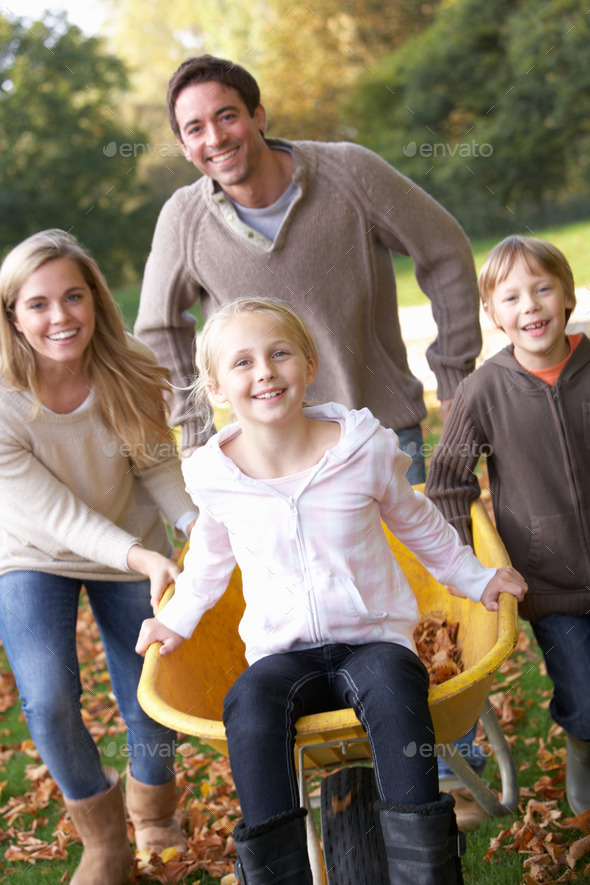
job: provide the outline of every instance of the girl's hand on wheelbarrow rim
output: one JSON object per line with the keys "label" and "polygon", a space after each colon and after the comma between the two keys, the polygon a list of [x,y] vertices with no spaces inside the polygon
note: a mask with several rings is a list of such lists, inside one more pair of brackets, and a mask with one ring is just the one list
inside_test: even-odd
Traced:
{"label": "girl's hand on wheelbarrow rim", "polygon": [[159,651],[161,655],[167,655],[181,645],[183,641],[183,637],[168,628],[156,618],[151,618],[143,621],[135,649],[138,654],[144,656],[151,643],[158,642],[162,643]]}
{"label": "girl's hand on wheelbarrow rim", "polygon": [[498,569],[495,576],[488,582],[480,600],[488,611],[497,611],[499,606],[498,601],[500,593],[506,592],[516,597],[517,601],[522,601],[528,589],[528,586],[525,580],[519,572],[511,566],[505,566]]}

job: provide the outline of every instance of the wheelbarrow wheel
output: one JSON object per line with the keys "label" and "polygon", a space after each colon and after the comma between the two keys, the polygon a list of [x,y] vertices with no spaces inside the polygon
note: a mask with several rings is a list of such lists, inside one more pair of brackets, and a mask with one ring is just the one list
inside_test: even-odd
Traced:
{"label": "wheelbarrow wheel", "polygon": [[380,828],[374,814],[374,805],[378,798],[373,769],[365,766],[350,766],[335,772],[324,779],[321,788],[321,817],[323,848],[326,871],[329,885],[388,885],[386,853]]}

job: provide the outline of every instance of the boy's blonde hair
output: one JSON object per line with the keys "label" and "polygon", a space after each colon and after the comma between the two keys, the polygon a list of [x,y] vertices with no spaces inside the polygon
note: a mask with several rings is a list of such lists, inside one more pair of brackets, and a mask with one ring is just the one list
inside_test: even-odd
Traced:
{"label": "boy's blonde hair", "polygon": [[239,298],[220,307],[210,314],[197,338],[196,361],[197,376],[190,392],[198,412],[209,415],[204,431],[210,430],[213,424],[213,418],[209,405],[209,391],[219,384],[217,369],[220,352],[221,336],[225,323],[245,313],[257,312],[268,314],[271,319],[285,327],[293,341],[302,351],[306,359],[312,359],[317,369],[319,359],[315,343],[309,331],[303,322],[286,302],[261,296]]}
{"label": "boy's blonde hair", "polygon": [[104,277],[93,258],[74,237],[59,229],[50,229],[32,235],[11,250],[0,266],[0,373],[3,385],[18,391],[27,391],[33,398],[32,418],[39,413],[41,406],[39,393],[40,383],[34,351],[14,323],[14,306],[23,285],[34,272],[47,263],[62,258],[73,260],[92,293],[95,322],[94,332],[84,355],[83,369],[87,372],[95,394],[99,413],[105,425],[117,435],[133,454],[130,459],[139,465],[146,465],[156,459],[150,453],[158,449],[154,442],[173,445],[168,426],[166,397],[170,390],[169,373],[133,347],[116,304],[111,295]]}
{"label": "boy's blonde hair", "polygon": [[[532,273],[540,268],[560,280],[567,297],[569,295],[575,307],[576,299],[573,273],[568,261],[560,250],[549,242],[536,238],[514,235],[506,238],[495,246],[487,256],[478,276],[479,293],[483,303],[489,306],[492,295],[497,286],[507,278],[517,260],[522,259]],[[567,324],[574,306],[566,308],[565,317]]]}

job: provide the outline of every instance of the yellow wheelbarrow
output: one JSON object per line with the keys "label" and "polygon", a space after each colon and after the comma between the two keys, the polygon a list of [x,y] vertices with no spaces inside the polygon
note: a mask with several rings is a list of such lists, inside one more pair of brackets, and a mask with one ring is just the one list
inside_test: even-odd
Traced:
{"label": "yellow wheelbarrow", "polygon": [[[429,691],[429,703],[434,724],[438,755],[443,757],[455,776],[454,783],[445,782],[445,788],[466,787],[489,816],[503,816],[517,809],[518,783],[511,752],[487,696],[498,668],[511,654],[518,637],[516,598],[501,594],[498,612],[490,613],[482,605],[449,594],[399,541],[385,528],[388,541],[418,600],[421,618],[435,617],[459,624],[457,640],[465,670]],[[222,598],[202,619],[193,635],[169,656],[159,656],[159,644],[153,644],[147,651],[137,696],[143,708],[155,720],[182,733],[195,736],[224,755],[228,753],[222,717],[222,704],[227,691],[247,665],[237,627],[244,611],[240,573],[237,567]],[[336,785],[330,788],[331,775],[322,784],[322,823],[325,865],[312,814],[308,814],[308,842],[314,885],[323,885],[327,882],[375,885],[380,881],[374,871],[361,880],[359,873],[374,857],[376,849],[350,831],[353,826],[362,837],[371,826],[371,816],[359,814],[358,803],[370,804],[370,751],[367,738],[352,708],[301,717],[297,723],[296,752],[302,806],[311,809],[304,769],[344,765]],[[503,787],[499,800],[451,743],[466,734],[480,718],[498,763]],[[508,556],[480,500],[474,501],[471,510],[475,552],[483,565],[500,567],[509,564]],[[367,845],[365,862],[356,857],[356,871],[347,879],[337,843],[349,845],[364,841]],[[336,829],[332,813],[335,808],[348,808],[356,795],[358,802],[351,818],[339,814]],[[326,867],[339,870],[338,876],[326,875]],[[170,587],[161,604],[174,592]],[[349,767],[350,762],[366,764]]]}

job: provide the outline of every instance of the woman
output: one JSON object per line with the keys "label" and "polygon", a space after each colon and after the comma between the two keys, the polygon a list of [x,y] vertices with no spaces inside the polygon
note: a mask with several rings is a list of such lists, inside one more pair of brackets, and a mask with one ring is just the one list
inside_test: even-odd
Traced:
{"label": "woman", "polygon": [[139,706],[136,695],[142,660],[133,650],[140,626],[178,572],[160,508],[175,530],[188,534],[196,515],[184,484],[166,420],[167,371],[157,365],[151,352],[127,333],[98,266],[74,238],[57,229],[31,235],[7,255],[0,269],[0,493],[0,635],[17,682],[31,736],[65,798],[66,806],[85,848],[72,882],[81,885],[118,885],[126,879],[132,863],[121,786],[116,772],[102,769],[98,750],[80,715],[81,687],[75,640],[79,593],[84,585],[102,638],[113,689],[127,728],[127,803],[138,848],[159,851],[168,846],[186,847],[173,813],[175,808],[175,735],[149,718]]}

